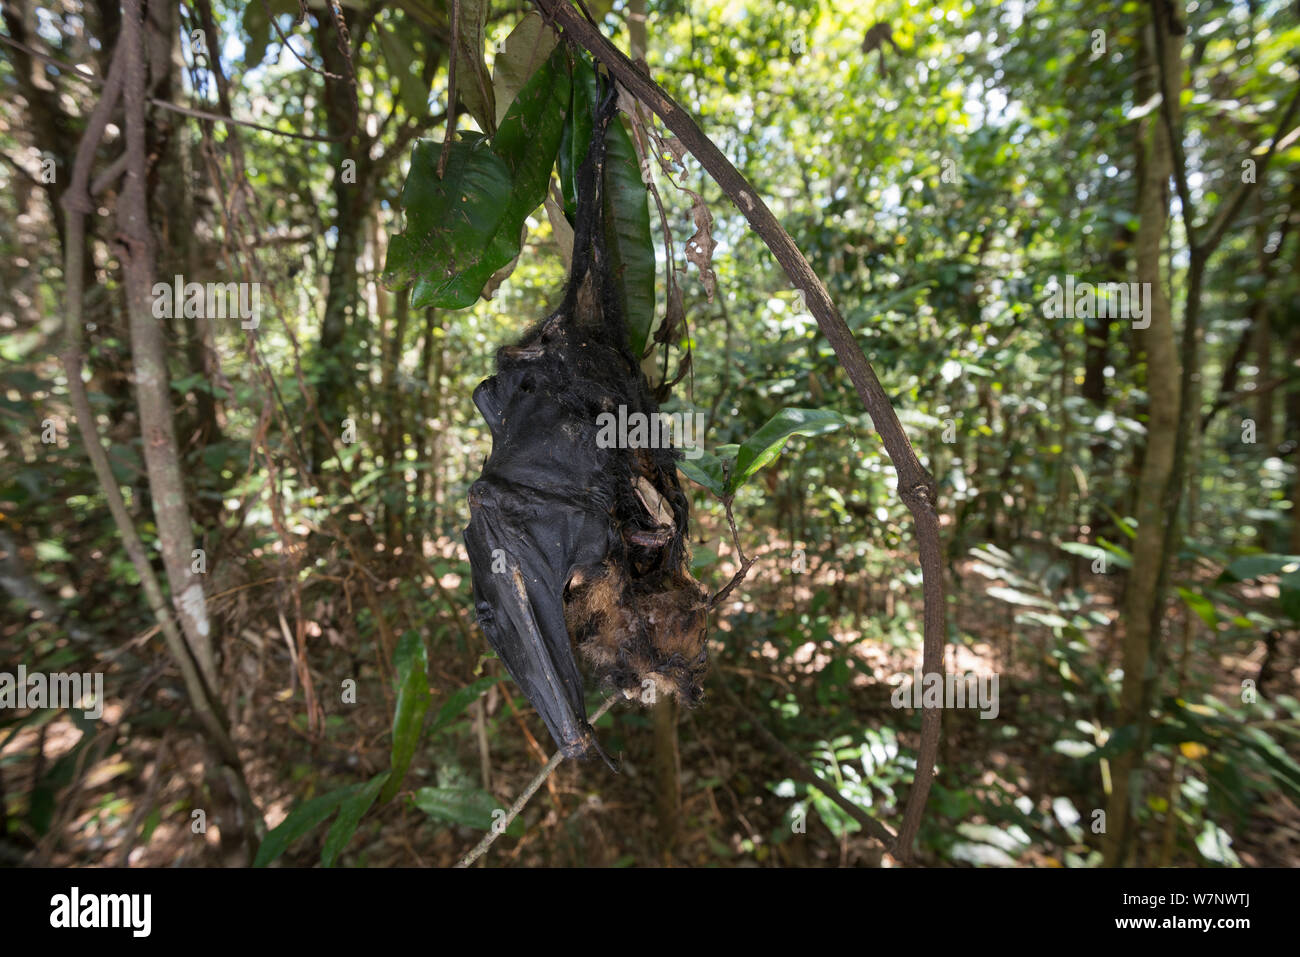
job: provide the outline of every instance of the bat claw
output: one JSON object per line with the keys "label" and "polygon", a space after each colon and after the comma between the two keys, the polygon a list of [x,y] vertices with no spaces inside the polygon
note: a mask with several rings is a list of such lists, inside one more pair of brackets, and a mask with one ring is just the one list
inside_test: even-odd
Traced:
{"label": "bat claw", "polygon": [[601,746],[598,740],[593,733],[591,740],[591,744],[597,753],[610,770],[616,774],[620,773],[620,767],[605,751]]}
{"label": "bat claw", "polygon": [[614,761],[602,747],[593,730],[588,725],[580,738],[565,745],[561,750],[567,759],[577,759],[586,757],[593,749],[610,769],[614,773],[621,773],[618,763]]}

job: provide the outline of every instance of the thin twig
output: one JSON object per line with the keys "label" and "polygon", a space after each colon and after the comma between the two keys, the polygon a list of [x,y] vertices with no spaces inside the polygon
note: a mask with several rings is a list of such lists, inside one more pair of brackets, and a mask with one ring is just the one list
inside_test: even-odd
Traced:
{"label": "thin twig", "polygon": [[311,71],[329,79],[340,80],[346,79],[341,75],[332,73],[317,67],[306,61],[292,46],[288,38],[279,26],[275,14],[271,11],[268,0],[261,0],[269,21],[280,38],[284,47],[297,59],[300,64]]}
{"label": "thin twig", "polygon": [[460,0],[451,0],[451,40],[448,64],[448,96],[447,125],[438,161],[437,173],[440,180],[444,177],[446,165],[448,160],[450,147],[456,129],[457,117],[456,99],[457,93],[457,65],[460,59],[459,42]]}
{"label": "thin twig", "polygon": [[[480,842],[457,863],[456,868],[467,868],[482,856],[522,811],[526,804],[541,786],[564,760],[563,750],[557,750],[520,795],[508,811],[504,819],[494,822],[491,830]],[[590,724],[595,724],[624,695],[620,692],[616,692],[604,701],[591,718]]]}
{"label": "thin twig", "polygon": [[[149,105],[195,118],[242,126],[268,133],[312,142],[336,142],[348,138],[341,136],[327,136],[299,133],[275,128],[249,121],[176,104],[169,101],[151,97],[147,101]],[[58,59],[4,34],[0,34],[0,42],[20,50],[58,69],[62,72],[97,87],[102,87],[105,81],[80,67]]]}
{"label": "thin twig", "polygon": [[717,607],[745,578],[755,562],[757,558],[746,558],[742,548],[733,513],[733,501],[731,497],[725,497],[723,501],[727,519],[731,530],[734,545],[740,560],[740,567],[728,584],[708,601],[709,610]]}

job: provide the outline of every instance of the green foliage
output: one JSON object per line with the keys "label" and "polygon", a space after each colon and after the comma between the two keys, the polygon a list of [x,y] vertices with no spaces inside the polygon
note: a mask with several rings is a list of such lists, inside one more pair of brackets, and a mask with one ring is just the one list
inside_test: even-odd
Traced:
{"label": "green foliage", "polygon": [[[604,239],[612,274],[618,278],[630,352],[639,356],[645,349],[656,312],[655,253],[652,239],[647,192],[634,146],[619,114],[608,125],[606,136],[606,160],[603,183],[606,219]],[[579,54],[574,57],[572,98],[558,152],[557,167],[566,217],[573,223],[577,212],[577,174],[590,146],[594,114],[602,85],[588,56]]]}
{"label": "green foliage", "polygon": [[366,785],[354,784],[305,801],[292,811],[280,825],[270,831],[260,846],[253,863],[253,867],[265,867],[283,854],[294,841],[308,833],[329,818],[345,800],[361,791]]}
{"label": "green foliage", "polygon": [[543,202],[571,93],[566,51],[559,47],[518,93],[493,139],[466,132],[452,143],[443,179],[436,173],[443,144],[422,140],[416,147],[401,198],[407,219],[405,231],[390,240],[384,281],[393,289],[412,285],[411,307],[463,308],[474,303],[492,275],[519,255],[526,218]]}
{"label": "green foliage", "polygon": [[[321,853],[321,866],[332,867],[349,843],[374,802],[387,803],[398,793],[420,740],[423,721],[431,699],[427,676],[427,655],[422,637],[410,632],[402,638],[393,658],[399,690],[393,717],[392,767],[368,781],[339,788],[303,802],[266,836],[256,855],[254,867],[266,866],[284,853],[293,842],[310,832],[338,812],[326,836]],[[423,788],[416,791],[415,803],[434,818],[479,827],[490,828],[495,801],[489,794],[471,789]],[[488,688],[504,679],[494,676],[479,680],[449,695],[434,720],[429,736],[450,726]],[[507,831],[517,835],[517,827]]]}
{"label": "green foliage", "polygon": [[784,408],[768,420],[760,429],[738,446],[721,446],[715,454],[705,453],[696,459],[683,459],[678,466],[688,478],[709,490],[720,499],[729,500],[751,477],[778,457],[787,440],[794,435],[817,436],[837,430],[846,424],[844,416],[831,410]]}
{"label": "green foliage", "polygon": [[[1179,535],[1148,727],[1119,725],[1124,603],[1138,533],[1133,500],[1150,436],[1149,350],[1127,322],[1045,314],[1050,280],[1134,281],[1140,181],[1135,116],[1155,116],[1141,3],[852,4],[652,4],[648,67],[771,207],[828,288],[938,487],[949,583],[950,662],[1003,677],[997,721],[945,714],[947,744],[921,836],[921,861],[976,866],[1097,866],[1094,823],[1116,755],[1143,744],[1147,785],[1137,804],[1140,861],[1152,865],[1290,863],[1274,808],[1296,800],[1299,711],[1287,687],[1300,611],[1297,541],[1297,287],[1294,188],[1300,143],[1284,137],[1210,261],[1202,296],[1194,422]],[[449,84],[450,6],[429,0],[339,8],[352,24],[351,80],[323,75],[335,35],[324,6],[217,0],[207,58],[184,51],[170,79],[207,110],[224,112],[210,67],[220,59],[235,125],[149,111],[156,278],[260,282],[264,317],[256,335],[218,319],[167,321],[168,383],[192,528],[210,563],[203,584],[228,674],[259,677],[221,688],[240,712],[268,717],[240,744],[281,775],[270,791],[304,799],[259,851],[262,865],[318,834],[322,864],[370,862],[372,832],[417,804],[422,838],[435,827],[489,827],[505,796],[480,791],[467,708],[490,688],[458,546],[468,486],[490,443],[469,398],[499,346],[552,307],[563,280],[564,223],[539,213],[553,175],[569,217],[599,81],[593,65],[528,11],[470,1],[459,5],[458,118],[444,178],[437,171]],[[708,498],[728,499],[754,571],[710,621],[715,676],[743,675],[757,697],[779,686],[777,727],[826,784],[889,818],[910,783],[917,716],[892,711],[887,690],[919,648],[920,594],[912,526],[860,401],[803,300],[735,204],[661,126],[643,140],[667,219],[649,206],[628,117],[609,129],[607,247],[625,294],[630,348],[642,353],[676,283],[682,323],[643,363],[652,387],[683,373],[664,409],[705,412],[708,455],[681,461],[692,503],[692,567],[708,590],[721,588],[734,562],[730,530]],[[126,841],[155,857],[190,805],[145,800],[156,736],[194,723],[173,681],[152,681],[167,654],[70,407],[63,352],[66,284],[56,184],[42,182],[38,163],[84,126],[103,84],[32,65],[7,46],[0,62],[0,524],[1,669],[106,670],[108,700],[134,702],[112,747],[74,712],[0,713],[7,851],[36,841],[95,863]],[[1298,79],[1293,3],[1187,5],[1181,114],[1195,221],[1204,225],[1242,185],[1242,160],[1258,160]],[[680,727],[692,842],[680,860],[855,864],[868,841],[821,791],[793,781],[761,744],[696,710]],[[117,488],[151,558],[161,547],[138,398],[112,215],[88,217],[94,261],[79,341],[87,387]],[[599,841],[566,789],[561,824],[544,824],[520,862],[661,863],[643,826],[646,778],[605,780],[584,766],[570,772],[605,803]],[[281,618],[307,627],[306,664],[321,689],[354,675],[362,703],[309,720],[300,682],[287,701]],[[113,36],[74,9],[39,21],[41,45],[101,76]],[[527,766],[515,714],[483,707],[495,781]],[[602,721],[602,740],[639,766],[653,723],[629,707]],[[1183,322],[1188,247],[1171,200],[1162,279]],[[713,218],[717,288],[708,296],[683,252],[705,208]],[[627,50],[627,6],[587,3],[601,29]],[[379,656],[398,635],[396,710],[387,715]],[[400,303],[376,288],[383,234],[405,229],[388,244],[387,281],[410,290]],[[58,112],[46,117],[23,87],[32,74]],[[356,425],[356,441],[341,444],[327,405]],[[375,776],[325,762],[360,750]],[[848,424],[843,441],[786,443],[830,428]],[[886,24],[894,42],[865,53],[864,36]],[[178,37],[200,26],[193,7],[181,5]],[[121,190],[110,184],[95,203],[111,209]],[[447,594],[428,590],[426,557]],[[891,759],[865,764],[883,742]]]}
{"label": "green foliage", "polygon": [[411,632],[402,637],[394,655],[394,662],[398,685],[392,732],[391,775],[381,795],[384,802],[390,801],[400,788],[420,738],[425,715],[429,707],[431,698],[427,674],[427,653],[422,635]]}
{"label": "green foliage", "polygon": [[[496,821],[505,813],[490,794],[479,789],[465,788],[438,788],[426,787],[415,791],[412,802],[421,810],[435,820],[491,831]],[[523,822],[517,817],[504,832],[510,836],[519,837],[523,832]]]}

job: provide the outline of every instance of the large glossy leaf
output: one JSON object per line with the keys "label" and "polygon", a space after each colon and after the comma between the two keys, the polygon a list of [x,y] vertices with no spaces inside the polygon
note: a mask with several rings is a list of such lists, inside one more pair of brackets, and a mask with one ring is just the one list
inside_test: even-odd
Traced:
{"label": "large glossy leaf", "polygon": [[392,735],[391,776],[385,784],[381,796],[385,802],[391,799],[400,787],[415,751],[425,716],[430,704],[430,693],[427,674],[427,654],[422,637],[418,633],[408,632],[401,639],[394,657],[399,686],[394,712]]}
{"label": "large glossy leaf", "polygon": [[391,237],[386,263],[385,283],[395,289],[414,283],[411,302],[413,307],[462,308],[473,304],[492,271],[510,260],[482,262],[492,238],[501,227],[512,186],[509,169],[481,135],[467,133],[451,145],[444,178],[439,180],[436,172],[442,145],[425,139],[416,145],[400,202],[407,216],[405,233]]}
{"label": "large glossy leaf", "polygon": [[655,255],[651,229],[647,188],[642,179],[635,148],[620,116],[616,116],[610,124],[604,178],[606,227],[605,234],[606,248],[611,268],[618,281],[630,353],[639,357],[644,353],[655,317]]}
{"label": "large glossy leaf", "polygon": [[[504,810],[492,795],[480,789],[468,788],[438,788],[426,787],[415,791],[413,803],[432,818],[488,831],[500,816],[493,813]],[[523,833],[523,820],[517,817],[506,830],[507,834],[518,837]]]}
{"label": "large glossy leaf", "polygon": [[577,175],[589,143],[592,129],[592,90],[596,81],[594,71],[588,72],[589,64],[579,57],[572,66],[574,74],[571,89],[571,100],[564,127],[557,158],[557,166],[566,217],[572,222],[576,219],[577,203]]}
{"label": "large glossy leaf", "polygon": [[787,440],[794,435],[813,436],[825,434],[837,430],[846,424],[842,414],[829,410],[788,408],[781,410],[740,446],[728,491],[730,495],[758,471],[778,457]]}
{"label": "large glossy leaf", "polygon": [[564,123],[570,88],[565,51],[559,47],[534,75],[513,102],[492,142],[477,133],[462,133],[451,147],[443,180],[436,173],[442,143],[421,140],[416,146],[400,202],[406,214],[406,231],[391,238],[384,280],[393,289],[413,283],[412,307],[464,308],[474,303],[492,275],[520,254],[525,220],[543,201]]}
{"label": "large glossy leaf", "polygon": [[[604,237],[612,271],[618,279],[630,351],[637,356],[643,354],[655,316],[655,258],[646,185],[643,181],[635,147],[620,115],[616,115],[607,129],[604,180],[606,229]],[[588,57],[575,58],[572,103],[559,150],[559,171],[566,216],[576,218],[578,171],[590,145],[594,105],[599,92],[598,77]]]}

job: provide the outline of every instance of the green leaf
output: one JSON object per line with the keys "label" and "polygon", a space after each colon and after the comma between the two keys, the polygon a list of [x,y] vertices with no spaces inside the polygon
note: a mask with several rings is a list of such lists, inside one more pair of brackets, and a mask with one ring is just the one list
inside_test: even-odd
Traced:
{"label": "green leaf", "polygon": [[412,759],[431,697],[427,675],[427,653],[421,634],[409,632],[400,639],[395,655],[395,664],[399,685],[393,720],[392,740],[391,776],[385,784],[381,796],[384,802],[390,801],[399,789]]}
{"label": "green leaf", "polygon": [[443,180],[436,178],[442,143],[423,139],[416,145],[400,202],[406,214],[406,230],[392,237],[386,259],[385,284],[394,289],[414,283],[411,304],[414,308],[433,307],[456,309],[474,304],[491,273],[510,259],[499,262],[493,257],[483,263],[493,236],[501,229],[512,187],[509,169],[480,134],[464,133],[451,145]]}
{"label": "green leaf", "polygon": [[1098,546],[1077,542],[1064,542],[1059,546],[1062,551],[1094,561],[1106,555],[1105,550]]}
{"label": "green leaf", "polygon": [[1108,564],[1113,563],[1116,567],[1127,569],[1132,567],[1132,556],[1130,552],[1119,545],[1108,540],[1102,536],[1098,536],[1098,544],[1111,556]]}
{"label": "green leaf", "polygon": [[564,123],[570,85],[564,48],[559,47],[533,76],[510,107],[492,143],[476,133],[463,133],[451,144],[444,179],[438,179],[437,169],[442,143],[422,139],[415,148],[400,202],[406,215],[406,231],[391,238],[383,281],[394,290],[413,283],[411,307],[463,308],[474,303],[493,274],[520,255],[525,221],[544,199]]}
{"label": "green leaf", "polygon": [[416,52],[411,42],[411,34],[404,20],[394,22],[391,18],[378,27],[376,31],[389,76],[389,83],[397,86],[398,98],[407,114],[413,116],[421,116],[427,113],[429,88],[418,70],[413,70],[412,66],[416,61]]}
{"label": "green leaf", "polygon": [[398,30],[390,19],[376,29],[380,46],[383,52],[385,64],[388,70],[390,82],[399,81],[405,85],[410,76],[410,67],[414,56],[414,52],[404,34]]}
{"label": "green leaf", "polygon": [[1300,570],[1288,572],[1279,578],[1280,600],[1284,613],[1294,621],[1300,621]]}
{"label": "green leaf", "polygon": [[253,867],[264,867],[283,854],[290,844],[320,824],[334,812],[342,802],[362,788],[360,783],[335,790],[303,802],[288,815],[283,822],[267,834],[258,850]]}
{"label": "green leaf", "polygon": [[[413,803],[432,818],[489,831],[494,823],[494,812],[504,811],[491,794],[480,789],[468,788],[438,788],[426,787],[415,791]],[[524,828],[522,819],[517,817],[506,830],[507,835],[517,837],[523,834]]]}
{"label": "green leaf", "polygon": [[1062,739],[1053,743],[1052,749],[1056,752],[1071,758],[1080,759],[1090,756],[1097,750],[1095,745],[1089,742],[1066,739]]}
{"label": "green leaf", "polygon": [[573,79],[571,87],[571,100],[561,138],[557,159],[557,165],[565,214],[571,222],[576,220],[577,204],[577,175],[591,138],[593,115],[593,102],[597,83],[594,71],[585,59],[579,57],[573,65]]}
{"label": "green leaf", "polygon": [[1056,609],[1056,605],[1041,596],[1029,594],[1023,591],[1012,588],[1000,586],[995,586],[988,589],[986,593],[990,596],[1011,604],[1048,609]]}
{"label": "green leaf", "polygon": [[621,295],[629,349],[633,356],[641,357],[645,351],[656,313],[655,294],[656,261],[651,231],[647,188],[642,179],[636,151],[620,117],[616,115],[611,122],[607,139],[607,154],[604,175],[607,255]]}
{"label": "green leaf", "polygon": [[1293,571],[1287,566],[1300,565],[1300,556],[1273,554],[1257,554],[1239,558],[1232,562],[1220,577],[1220,581],[1244,581],[1258,578],[1265,575],[1276,574],[1284,570]]}
{"label": "green leaf", "polygon": [[491,130],[496,122],[496,109],[492,80],[484,60],[484,50],[486,39],[485,27],[489,4],[488,0],[460,0],[459,9],[457,60],[457,95],[483,130]]}
{"label": "green leaf", "polygon": [[321,863],[323,867],[332,867],[338,856],[345,848],[353,836],[362,817],[374,802],[383,786],[390,777],[390,772],[382,772],[344,800],[341,804],[338,816],[328,832],[321,854]]}
{"label": "green leaf", "polygon": [[1211,820],[1204,820],[1201,831],[1195,839],[1197,849],[1203,857],[1214,863],[1229,866],[1239,866],[1239,860],[1232,848],[1232,837]]}
{"label": "green leaf", "polygon": [[429,730],[429,734],[435,733],[448,725],[461,714],[491,686],[504,680],[505,676],[490,676],[478,680],[450,695],[439,711]]}
{"label": "green leaf", "polygon": [[505,41],[493,64],[493,86],[497,112],[496,120],[499,125],[504,118],[508,106],[515,98],[526,82],[551,54],[557,42],[557,36],[536,11],[526,14]]}
{"label": "green leaf", "polygon": [[701,548],[694,551],[691,557],[690,566],[690,571],[695,572],[709,568],[716,564],[719,558],[717,551],[709,548]]}
{"label": "green leaf", "polygon": [[[607,128],[603,185],[605,201],[605,241],[612,274],[617,277],[627,330],[628,348],[635,357],[644,353],[655,315],[655,260],[648,201],[648,189],[642,178],[637,153],[620,115],[616,114]],[[561,149],[561,159],[568,161],[568,191],[565,195],[566,210],[576,215],[576,174],[590,144],[593,112],[599,92],[598,78],[590,60],[583,55],[574,61],[573,103],[570,111],[569,150]]]}
{"label": "green leaf", "polygon": [[270,38],[270,28],[267,12],[267,7],[260,3],[249,3],[245,6],[242,19],[242,25],[249,38],[245,45],[243,63],[246,71],[254,69],[262,63]]}
{"label": "green leaf", "polygon": [[1183,587],[1178,587],[1177,592],[1184,601],[1212,631],[1217,631],[1219,623],[1219,618],[1213,602],[1204,596]]}
{"label": "green leaf", "polygon": [[[636,150],[621,118],[617,113],[608,126],[603,184],[605,200],[605,242],[612,272],[618,279],[629,350],[636,356],[643,355],[655,315],[655,257],[648,202],[649,192],[642,178]],[[572,222],[577,212],[576,178],[591,143],[593,113],[599,93],[598,77],[590,59],[583,55],[574,60],[572,100],[559,148],[558,164],[565,213]]]}
{"label": "green leaf", "polygon": [[[299,8],[296,0],[271,0],[264,2],[258,0],[245,5],[241,24],[250,37],[245,47],[242,63],[245,72],[250,71],[260,65],[265,57],[267,47],[271,40],[272,33],[268,16],[268,9],[272,17],[291,12],[296,14]],[[278,33],[275,42],[280,42]]]}
{"label": "green leaf", "polygon": [[788,439],[793,435],[816,436],[834,431],[847,424],[843,416],[831,410],[786,408],[781,410],[740,446],[736,459],[736,466],[728,484],[728,494],[732,494],[746,481],[762,468],[777,458]]}
{"label": "green leaf", "polygon": [[704,451],[696,459],[684,458],[677,461],[678,469],[689,479],[707,489],[719,498],[725,497],[727,490],[727,481],[724,467],[733,468],[735,459],[725,460],[710,452]]}

